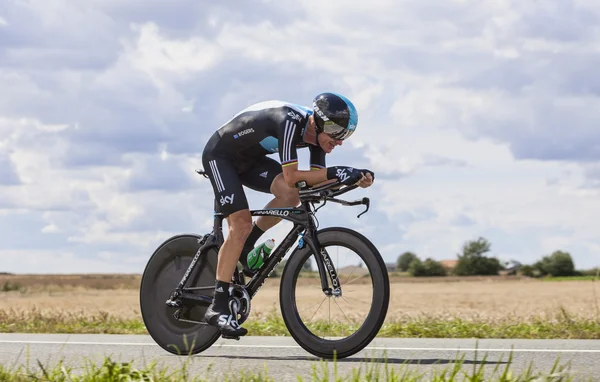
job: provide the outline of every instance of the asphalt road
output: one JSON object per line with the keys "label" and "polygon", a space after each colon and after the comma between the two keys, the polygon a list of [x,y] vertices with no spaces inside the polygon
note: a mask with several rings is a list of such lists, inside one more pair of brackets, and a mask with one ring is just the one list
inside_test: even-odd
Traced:
{"label": "asphalt road", "polygon": [[[364,350],[351,357],[337,361],[338,375],[347,375],[353,368],[364,367],[370,362],[384,369],[384,358],[387,354],[387,365],[397,368],[407,367],[428,376],[436,370],[452,367],[457,359],[464,356],[464,364],[471,370],[476,367],[486,358],[483,366],[485,373],[491,373],[498,363],[503,370],[506,365],[512,348],[513,358],[510,366],[514,376],[533,362],[534,370],[549,372],[558,356],[563,363],[570,362],[570,375],[575,376],[577,380],[600,376],[600,341],[592,340],[497,340],[377,338]],[[155,344],[149,336],[139,335],[75,335],[53,334],[0,334],[0,364],[10,368],[20,364],[25,365],[29,355],[29,365],[34,369],[38,359],[44,365],[53,366],[61,359],[71,366],[83,365],[85,360],[100,363],[108,355],[115,361],[133,362],[136,367],[141,367],[155,360],[162,366],[170,365],[177,369],[187,359],[168,353]],[[200,375],[215,380],[221,380],[223,375],[242,369],[263,370],[266,364],[269,376],[278,381],[297,381],[297,375],[303,376],[305,380],[312,380],[313,365],[322,375],[323,362],[302,349],[290,337],[247,337],[237,341],[219,339],[209,350],[191,358],[189,369],[192,375]],[[329,364],[329,371],[333,374],[333,366]]]}

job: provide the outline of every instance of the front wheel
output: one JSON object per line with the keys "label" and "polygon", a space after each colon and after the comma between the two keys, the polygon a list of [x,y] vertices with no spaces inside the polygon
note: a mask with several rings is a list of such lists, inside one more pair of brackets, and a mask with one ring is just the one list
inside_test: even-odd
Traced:
{"label": "front wheel", "polygon": [[347,357],[356,353],[368,345],[378,333],[386,317],[389,301],[389,279],[386,266],[377,249],[367,238],[355,231],[345,228],[336,227],[320,230],[317,234],[321,249],[327,252],[337,273],[340,284],[341,294],[327,295],[322,291],[319,273],[316,269],[313,251],[307,246],[292,253],[283,272],[280,288],[280,301],[283,319],[290,333],[299,345],[312,354],[327,359]]}

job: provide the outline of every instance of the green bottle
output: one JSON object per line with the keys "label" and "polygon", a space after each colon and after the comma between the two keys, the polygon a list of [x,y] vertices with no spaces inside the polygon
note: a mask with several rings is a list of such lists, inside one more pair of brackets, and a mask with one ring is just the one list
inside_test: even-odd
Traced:
{"label": "green bottle", "polygon": [[274,239],[270,239],[256,247],[247,255],[247,259],[248,267],[253,270],[260,268],[263,264],[263,260],[271,254],[271,252],[275,245]]}

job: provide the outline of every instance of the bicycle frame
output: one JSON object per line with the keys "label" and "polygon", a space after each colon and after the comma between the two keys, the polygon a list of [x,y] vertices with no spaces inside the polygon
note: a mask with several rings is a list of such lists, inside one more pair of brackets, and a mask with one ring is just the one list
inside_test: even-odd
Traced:
{"label": "bicycle frame", "polygon": [[[272,208],[250,211],[251,216],[275,216],[289,221],[294,224],[279,246],[274,250],[247,284],[239,280],[239,272],[234,272],[234,283],[243,285],[251,298],[255,295],[275,268],[295,242],[296,238],[300,237],[298,248],[303,248],[306,243],[314,254],[321,281],[322,290],[327,295],[341,295],[341,289],[336,270],[331,259],[326,251],[321,249],[317,236],[317,226],[315,222],[315,213],[321,206],[314,210],[313,204],[321,199],[325,202],[328,200],[346,205],[355,205],[364,204],[368,207],[358,217],[369,210],[369,199],[365,198],[352,202],[336,199],[331,196],[336,196],[356,188],[356,186],[348,186],[339,191],[333,192],[328,191],[333,185],[328,185],[312,190],[308,190],[305,182],[299,182],[301,202],[300,206],[295,208]],[[166,303],[171,306],[180,306],[176,299],[180,298],[208,305],[213,301],[211,297],[188,293],[194,290],[212,290],[215,286],[185,288],[185,283],[203,252],[212,247],[220,248],[224,241],[222,229],[224,217],[219,211],[219,206],[215,199],[215,206],[213,230],[199,241],[200,246],[179,284]],[[313,194],[320,192],[319,197],[309,197]],[[330,288],[328,280],[335,289]],[[324,190],[330,193],[324,194]]]}

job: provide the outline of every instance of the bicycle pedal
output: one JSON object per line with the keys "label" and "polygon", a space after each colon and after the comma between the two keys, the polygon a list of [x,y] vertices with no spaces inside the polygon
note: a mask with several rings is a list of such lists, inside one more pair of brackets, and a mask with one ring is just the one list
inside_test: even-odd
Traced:
{"label": "bicycle pedal", "polygon": [[222,338],[225,339],[231,339],[238,340],[239,342],[240,338],[241,337],[237,336],[229,335],[225,334],[222,333]]}

